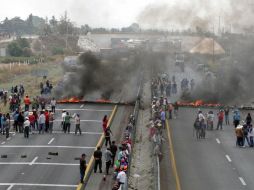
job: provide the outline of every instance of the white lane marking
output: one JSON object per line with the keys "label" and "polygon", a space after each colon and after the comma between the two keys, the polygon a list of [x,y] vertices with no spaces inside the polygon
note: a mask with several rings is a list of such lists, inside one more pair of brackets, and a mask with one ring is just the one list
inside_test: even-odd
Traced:
{"label": "white lane marking", "polygon": [[247,185],[243,178],[241,177],[239,177],[239,179],[244,187],[245,186]]}
{"label": "white lane marking", "polygon": [[229,162],[232,162],[231,157],[230,159],[229,155],[225,155],[225,156]]}
{"label": "white lane marking", "polygon": [[1,143],[2,145],[6,143],[5,141]]}
{"label": "white lane marking", "polygon": [[84,104],[83,104],[79,107],[82,108],[84,107]]}
{"label": "white lane marking", "polygon": [[29,165],[33,165],[38,158],[39,157],[35,157],[29,164]]}
{"label": "white lane marking", "polygon": [[0,148],[59,148],[74,149],[94,149],[97,147],[93,147],[77,146],[58,146],[42,145],[0,145]]}
{"label": "white lane marking", "polygon": [[[92,111],[97,112],[112,112],[112,110],[103,110],[89,109],[80,109],[76,108],[78,109],[65,109],[64,110],[71,111],[89,111],[94,112]],[[57,109],[55,110],[59,110],[57,111],[62,110],[64,109]]]}
{"label": "white lane marking", "polygon": [[53,142],[55,138],[53,138],[47,143],[50,144]]}
{"label": "white lane marking", "polygon": [[13,184],[9,186],[7,190],[11,190],[14,186],[14,184]]}
{"label": "white lane marking", "polygon": [[79,185],[75,185],[61,184],[40,184],[24,183],[0,183],[0,186],[12,186],[10,185],[17,186],[34,186],[49,187],[71,187],[75,188]]}
{"label": "white lane marking", "polygon": [[[77,166],[81,164],[71,163],[54,163],[38,162],[34,162],[32,165],[47,165],[62,166]],[[0,165],[30,165],[32,164],[30,163],[32,162],[0,162]]]}
{"label": "white lane marking", "polygon": [[216,139],[217,143],[220,144],[221,143],[219,139],[217,137]]}

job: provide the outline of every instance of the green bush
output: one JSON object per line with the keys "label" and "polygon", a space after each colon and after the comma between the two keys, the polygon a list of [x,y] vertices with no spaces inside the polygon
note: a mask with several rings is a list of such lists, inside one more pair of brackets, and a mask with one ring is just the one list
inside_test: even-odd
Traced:
{"label": "green bush", "polygon": [[7,46],[7,50],[10,56],[18,57],[22,57],[22,56],[26,57],[30,57],[32,54],[32,52],[30,48],[30,45],[27,39],[23,38],[18,38],[18,39],[12,42]]}
{"label": "green bush", "polygon": [[60,55],[64,54],[64,49],[60,47],[55,47],[53,48],[52,49],[52,55]]}

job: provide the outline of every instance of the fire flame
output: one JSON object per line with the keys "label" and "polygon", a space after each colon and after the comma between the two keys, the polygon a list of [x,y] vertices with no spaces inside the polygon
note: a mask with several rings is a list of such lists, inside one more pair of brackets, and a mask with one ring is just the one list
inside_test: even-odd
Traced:
{"label": "fire flame", "polygon": [[183,106],[194,107],[220,107],[221,105],[222,104],[214,103],[206,103],[202,100],[197,100],[193,102],[178,102],[179,106]]}
{"label": "fire flame", "polygon": [[67,98],[69,99],[65,98],[63,99],[58,101],[58,103],[78,103],[82,100],[77,97],[70,97],[72,98]]}
{"label": "fire flame", "polygon": [[102,99],[97,99],[96,102],[99,103],[111,103],[111,101],[110,100]]}

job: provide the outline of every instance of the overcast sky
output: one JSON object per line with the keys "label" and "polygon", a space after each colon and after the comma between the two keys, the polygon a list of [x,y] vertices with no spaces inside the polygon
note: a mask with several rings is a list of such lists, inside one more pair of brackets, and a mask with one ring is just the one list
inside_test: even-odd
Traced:
{"label": "overcast sky", "polygon": [[5,17],[11,18],[15,16],[19,16],[24,19],[31,13],[45,18],[47,15],[49,18],[54,14],[58,19],[67,9],[69,16],[72,20],[78,24],[88,24],[94,27],[117,27],[128,26],[135,21],[140,12],[148,5],[156,2],[166,2],[171,3],[176,0],[1,0],[0,9],[0,20],[4,20]]}

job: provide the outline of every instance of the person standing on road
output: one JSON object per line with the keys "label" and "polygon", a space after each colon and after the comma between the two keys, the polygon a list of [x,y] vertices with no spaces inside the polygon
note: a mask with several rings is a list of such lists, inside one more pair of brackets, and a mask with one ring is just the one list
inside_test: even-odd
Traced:
{"label": "person standing on road", "polygon": [[53,97],[50,103],[51,107],[51,111],[54,113],[55,113],[56,103],[56,101],[54,97]]}
{"label": "person standing on road", "polygon": [[19,133],[23,133],[23,130],[24,118],[22,110],[21,113],[20,111],[17,119],[18,123]]}
{"label": "person standing on road", "polygon": [[54,117],[54,113],[51,111],[49,111],[49,133],[52,134],[53,130],[53,125]]}
{"label": "person standing on road", "polygon": [[65,124],[64,134],[65,133],[68,131],[68,133],[70,133],[71,119],[71,115],[70,117],[69,112],[67,112],[65,118],[64,122]]}
{"label": "person standing on road", "polygon": [[109,127],[107,127],[104,133],[105,137],[105,145],[107,148],[108,143],[110,147],[111,145],[111,136],[112,132]]}
{"label": "person standing on road", "polygon": [[249,112],[246,118],[246,124],[249,126],[252,122],[252,118],[250,114]]}
{"label": "person standing on road", "polygon": [[161,110],[160,118],[161,120],[162,128],[165,129],[166,118],[166,114],[164,110]]}
{"label": "person standing on road", "polygon": [[47,109],[46,109],[44,113],[45,117],[45,132],[48,132],[49,126],[49,113]]}
{"label": "person standing on road", "polygon": [[117,177],[117,181],[119,185],[120,186],[125,184],[127,179],[126,173],[122,170],[118,173]]}
{"label": "person standing on road", "polygon": [[224,118],[224,115],[223,110],[220,110],[218,114],[217,113],[218,119],[218,121],[216,130],[220,129],[219,128],[219,126],[221,131],[222,129],[223,122]]}
{"label": "person standing on road", "polygon": [[30,123],[30,130],[33,134],[35,130],[35,115],[34,117],[33,112],[29,112],[29,116],[28,116]]}
{"label": "person standing on road", "polygon": [[79,114],[75,114],[74,121],[75,119],[75,135],[77,135],[78,130],[80,135],[82,134],[80,126],[80,118]]}
{"label": "person standing on road", "polygon": [[107,115],[105,115],[102,121],[103,132],[105,132],[108,124],[108,120]]}
{"label": "person standing on road", "polygon": [[9,132],[11,124],[10,123],[10,115],[8,112],[6,115],[5,125],[6,135],[6,139],[10,138],[9,137]]}
{"label": "person standing on road", "polygon": [[95,174],[97,172],[98,164],[99,166],[100,173],[102,173],[102,155],[101,148],[99,147],[97,147],[97,149],[94,153],[95,164],[94,167],[94,172]]}
{"label": "person standing on road", "polygon": [[41,111],[38,121],[39,127],[39,134],[43,133],[41,134],[43,134],[45,129],[45,125],[46,119],[43,111]]}
{"label": "person standing on road", "polygon": [[253,126],[251,123],[249,126],[248,135],[250,146],[251,147],[253,147],[254,144],[253,139],[254,133]]}
{"label": "person standing on road", "polygon": [[109,173],[109,169],[111,165],[111,160],[113,155],[112,154],[110,150],[110,148],[107,148],[104,155],[105,157],[106,172],[106,175],[110,174]]}
{"label": "person standing on road", "polygon": [[30,99],[28,95],[26,95],[25,99],[24,97],[25,111],[28,111],[29,110],[29,106],[31,103]]}
{"label": "person standing on road", "polygon": [[65,131],[65,121],[66,111],[64,110],[62,110],[62,114],[61,118],[62,116],[62,121],[61,126],[62,124],[62,130]]}
{"label": "person standing on road", "polygon": [[18,120],[19,112],[17,111],[15,111],[12,116],[13,116],[14,123],[13,126],[15,131],[18,132]]}
{"label": "person standing on road", "polygon": [[243,127],[239,125],[235,128],[236,139],[237,138],[236,142],[236,146],[243,147],[243,130],[242,129]]}
{"label": "person standing on road", "polygon": [[112,145],[110,146],[110,150],[112,154],[112,168],[115,162],[115,158],[117,151],[118,148],[116,144],[115,146],[115,141],[112,141]]}
{"label": "person standing on road", "polygon": [[240,112],[237,108],[235,111],[234,109],[233,120],[233,121],[235,128],[240,124],[241,116],[240,117]]}
{"label": "person standing on road", "polygon": [[84,179],[86,168],[87,167],[85,157],[86,159],[86,154],[82,154],[80,160],[80,183],[84,183],[83,179],[84,181]]}
{"label": "person standing on road", "polygon": [[30,122],[28,117],[25,118],[24,127],[24,136],[25,138],[29,138],[29,134]]}
{"label": "person standing on road", "polygon": [[225,121],[226,125],[230,125],[229,120],[229,110],[230,112],[229,107],[226,107],[224,111],[225,115]]}
{"label": "person standing on road", "polygon": [[[38,114],[37,114],[37,110],[36,109],[33,110],[33,114],[35,119],[34,127],[36,128],[37,131],[39,130],[39,125],[38,125]],[[35,126],[36,126],[36,127]]]}

